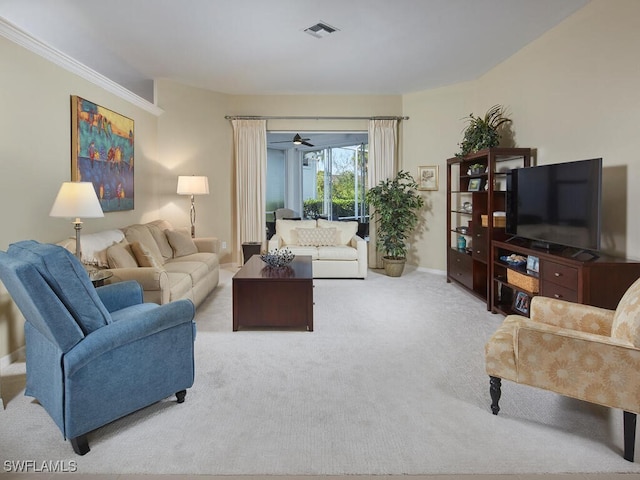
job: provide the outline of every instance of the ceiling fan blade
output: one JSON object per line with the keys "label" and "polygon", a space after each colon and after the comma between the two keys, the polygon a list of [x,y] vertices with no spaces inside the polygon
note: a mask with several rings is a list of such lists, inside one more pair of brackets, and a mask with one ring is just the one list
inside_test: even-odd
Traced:
{"label": "ceiling fan blade", "polygon": [[306,141],[310,140],[311,139],[302,137],[298,134],[296,134],[293,138],[292,140],[280,141],[270,142],[270,144],[281,143],[292,143],[296,145],[301,145],[312,146],[310,147],[314,146]]}

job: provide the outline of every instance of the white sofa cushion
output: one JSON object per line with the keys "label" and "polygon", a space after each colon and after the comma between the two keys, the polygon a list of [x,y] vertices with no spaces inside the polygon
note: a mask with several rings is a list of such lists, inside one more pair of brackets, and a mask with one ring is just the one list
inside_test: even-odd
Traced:
{"label": "white sofa cushion", "polygon": [[291,245],[286,248],[291,251],[294,255],[298,256],[302,256],[304,255],[312,257],[312,260],[316,260],[319,258],[318,253],[318,247],[312,246],[307,246]]}
{"label": "white sofa cushion", "polygon": [[357,254],[357,250],[352,247],[344,245],[339,245],[337,246],[323,246],[317,247],[319,260],[340,260],[351,261],[358,260]]}
{"label": "white sofa cushion", "polygon": [[336,236],[337,228],[297,228],[296,230],[298,237],[298,244],[302,246],[331,246],[336,245]]}
{"label": "white sofa cushion", "polygon": [[292,220],[276,219],[276,231],[282,239],[283,245],[298,245],[298,241],[297,228],[316,228],[316,220]]}
{"label": "white sofa cushion", "polygon": [[348,245],[353,236],[357,234],[358,226],[358,221],[331,221],[322,219],[318,219],[317,224],[319,228],[336,228],[338,233],[338,237],[336,240],[336,245]]}

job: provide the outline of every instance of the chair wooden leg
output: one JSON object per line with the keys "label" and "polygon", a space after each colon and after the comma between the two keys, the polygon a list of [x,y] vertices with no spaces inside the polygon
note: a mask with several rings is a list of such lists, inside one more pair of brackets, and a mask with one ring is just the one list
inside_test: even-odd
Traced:
{"label": "chair wooden leg", "polygon": [[493,414],[497,415],[500,409],[498,403],[500,399],[501,395],[501,379],[498,377],[490,376],[490,395],[492,400],[491,409]]}
{"label": "chair wooden leg", "polygon": [[625,411],[624,411],[623,415],[624,435],[624,457],[626,461],[634,462],[635,435],[636,437],[636,426],[637,414]]}
{"label": "chair wooden leg", "polygon": [[90,446],[89,448],[88,440],[86,435],[81,435],[70,439],[71,444],[75,453],[79,455],[84,455],[90,451]]}

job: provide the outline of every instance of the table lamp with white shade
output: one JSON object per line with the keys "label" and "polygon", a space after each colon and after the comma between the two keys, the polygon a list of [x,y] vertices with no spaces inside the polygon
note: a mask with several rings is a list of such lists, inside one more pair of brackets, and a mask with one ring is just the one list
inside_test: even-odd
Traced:
{"label": "table lamp with white shade", "polygon": [[193,175],[191,176],[178,176],[177,194],[184,195],[190,195],[191,201],[190,212],[191,232],[191,236],[195,238],[195,226],[196,214],[194,200],[194,195],[204,195],[209,193],[208,177],[204,176],[197,176]]}
{"label": "table lamp with white shade", "polygon": [[50,212],[50,217],[55,217],[76,218],[73,222],[75,230],[76,248],[75,256],[81,261],[81,245],[80,240],[82,224],[81,218],[92,218],[105,217],[92,182],[63,182]]}

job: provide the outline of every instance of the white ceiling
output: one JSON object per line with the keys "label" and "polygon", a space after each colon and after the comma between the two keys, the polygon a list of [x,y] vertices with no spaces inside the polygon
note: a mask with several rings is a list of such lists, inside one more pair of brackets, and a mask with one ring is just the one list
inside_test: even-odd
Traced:
{"label": "white ceiling", "polygon": [[[227,94],[403,94],[476,79],[586,4],[589,0],[57,0],[0,0],[0,16],[25,32],[72,57],[148,100],[153,101],[153,79],[167,79]],[[304,29],[322,21],[340,30],[320,40],[304,33]]]}

